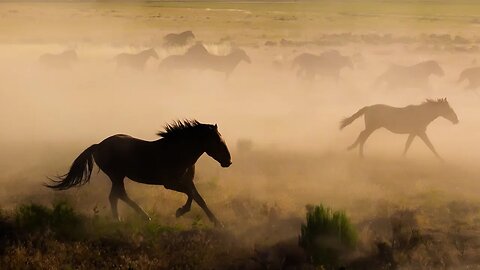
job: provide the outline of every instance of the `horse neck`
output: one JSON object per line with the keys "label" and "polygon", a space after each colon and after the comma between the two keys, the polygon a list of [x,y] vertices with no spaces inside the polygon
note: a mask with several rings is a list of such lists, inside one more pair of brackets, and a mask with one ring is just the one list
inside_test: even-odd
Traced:
{"label": "horse neck", "polygon": [[238,65],[239,62],[243,59],[241,55],[234,52],[233,52],[226,56],[226,59],[227,57],[229,63],[230,63],[234,66]]}
{"label": "horse neck", "polygon": [[422,120],[428,124],[440,116],[439,112],[433,107],[434,105],[432,104],[427,103],[420,105],[419,108],[420,111],[417,119]]}
{"label": "horse neck", "polygon": [[193,166],[196,162],[205,151],[203,144],[199,139],[186,138],[171,138],[161,139],[156,141],[158,146],[163,147],[158,151],[171,151],[173,155],[177,156],[179,160],[176,160],[182,163],[186,166]]}
{"label": "horse neck", "polygon": [[147,51],[140,52],[138,56],[142,59],[145,60],[147,60],[151,55],[150,51],[149,50],[145,50]]}
{"label": "horse neck", "polygon": [[433,73],[430,65],[426,63],[423,64],[419,64],[416,69],[417,69],[418,74],[419,73],[421,73],[428,76],[429,75],[431,75]]}

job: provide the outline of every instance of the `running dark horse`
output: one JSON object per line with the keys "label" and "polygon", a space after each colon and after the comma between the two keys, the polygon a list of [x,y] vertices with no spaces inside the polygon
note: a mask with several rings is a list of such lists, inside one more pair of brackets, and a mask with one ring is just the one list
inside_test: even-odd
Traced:
{"label": "running dark horse", "polygon": [[465,80],[469,80],[469,85],[468,85],[464,88],[467,90],[473,90],[477,89],[480,85],[480,67],[471,67],[473,68],[468,68],[462,71],[457,82],[457,83],[461,83]]}
{"label": "running dark horse", "polygon": [[93,160],[97,163],[98,167],[111,179],[112,186],[109,198],[113,217],[118,219],[117,203],[119,199],[125,202],[144,218],[150,219],[143,209],[128,197],[124,185],[124,178],[127,177],[132,180],[141,183],[155,185],[164,185],[164,188],[187,194],[186,204],[176,211],[177,218],[189,211],[193,200],[204,210],[210,220],[217,226],[222,225],[209,209],[193,183],[196,162],[202,154],[206,153],[220,163],[221,167],[228,167],[232,164],[230,153],[218,130],[217,125],[203,124],[195,120],[188,120],[175,122],[166,126],[164,131],[157,133],[161,138],[155,141],[145,141],[125,135],[115,135],[89,147],[76,158],[67,174],[62,176],[47,186],[57,190],[64,190],[72,187],[81,186],[89,182],[93,167]]}
{"label": "running dark horse", "polygon": [[172,69],[186,69],[207,70],[211,70],[225,73],[227,79],[242,60],[251,64],[251,60],[244,50],[237,48],[233,49],[232,52],[227,55],[215,55],[208,52],[203,44],[198,42],[193,46],[183,55],[171,55],[162,60],[160,64],[160,68],[165,69],[165,68]]}
{"label": "running dark horse", "polygon": [[59,54],[57,54],[47,53],[40,56],[39,61],[41,64],[47,67],[55,69],[70,69],[73,63],[77,61],[79,59],[75,50],[67,50]]}
{"label": "running dark horse", "polygon": [[409,134],[403,154],[405,155],[415,137],[419,136],[434,154],[441,159],[426,134],[426,128],[432,121],[441,116],[456,125],[459,121],[457,115],[450,106],[446,98],[434,100],[428,99],[420,105],[411,105],[406,107],[398,108],[380,104],[364,107],[350,117],[341,120],[340,129],[342,129],[350,124],[356,119],[363,115],[365,119],[365,130],[362,131],[355,142],[347,148],[350,150],[359,145],[359,155],[363,158],[363,151],[364,143],[373,132],[378,129],[383,127],[394,133],[403,134]]}
{"label": "running dark horse", "polygon": [[191,40],[195,39],[195,36],[192,31],[185,31],[181,33],[173,33],[167,34],[164,38],[164,45],[167,46],[185,46]]}
{"label": "running dark horse", "polygon": [[348,67],[353,69],[353,65],[352,61],[350,57],[341,55],[338,51],[334,50],[330,50],[318,55],[307,53],[303,53],[294,58],[292,64],[292,68],[298,68],[297,72],[297,76],[309,80],[314,80],[317,75],[332,78],[337,82],[340,76],[340,72],[344,67]]}
{"label": "running dark horse", "polygon": [[136,54],[124,53],[122,53],[116,56],[115,58],[118,67],[128,67],[140,70],[144,70],[147,60],[151,57],[157,59],[159,59],[159,57],[155,50],[151,48]]}
{"label": "running dark horse", "polygon": [[431,60],[429,61],[425,61],[411,66],[391,65],[384,73],[379,76],[375,82],[375,88],[385,84],[388,89],[407,88],[419,88],[423,89],[430,90],[429,79],[430,75],[435,75],[440,77],[444,76],[444,72],[440,65],[435,61]]}

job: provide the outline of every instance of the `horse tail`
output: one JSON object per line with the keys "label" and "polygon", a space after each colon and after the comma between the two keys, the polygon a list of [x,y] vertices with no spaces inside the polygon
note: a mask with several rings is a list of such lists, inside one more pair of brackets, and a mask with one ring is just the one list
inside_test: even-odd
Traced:
{"label": "horse tail", "polygon": [[361,116],[365,114],[365,113],[368,108],[368,106],[364,107],[351,116],[342,120],[340,123],[340,129],[342,129],[350,124],[355,120]]}
{"label": "horse tail", "polygon": [[53,183],[51,184],[45,184],[47,187],[58,190],[64,190],[68,189],[72,187],[81,186],[89,182],[93,168],[93,153],[96,149],[97,145],[96,143],[85,150],[76,158],[72,164],[68,173],[62,176],[57,176],[58,180],[50,179]]}

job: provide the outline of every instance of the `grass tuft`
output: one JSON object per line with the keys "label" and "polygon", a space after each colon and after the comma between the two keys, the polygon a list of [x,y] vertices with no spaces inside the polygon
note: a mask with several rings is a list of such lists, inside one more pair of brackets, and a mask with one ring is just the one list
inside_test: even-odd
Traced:
{"label": "grass tuft", "polygon": [[307,206],[306,223],[301,225],[301,233],[299,239],[299,244],[306,252],[313,264],[320,266],[334,267],[340,265],[341,256],[347,251],[355,248],[358,237],[355,229],[346,215],[343,211],[335,211],[320,204],[319,206]]}

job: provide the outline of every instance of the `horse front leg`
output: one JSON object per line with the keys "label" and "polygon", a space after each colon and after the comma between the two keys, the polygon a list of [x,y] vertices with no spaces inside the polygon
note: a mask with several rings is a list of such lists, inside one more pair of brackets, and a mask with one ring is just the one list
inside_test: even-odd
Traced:
{"label": "horse front leg", "polygon": [[[187,200],[185,204],[181,207],[176,210],[176,217],[178,218],[180,217],[191,210],[191,206],[193,199],[191,188],[187,187],[186,186],[185,184],[172,184],[168,185],[165,185],[165,188],[171,190],[186,194],[187,196]],[[194,184],[191,181],[189,185],[188,183],[188,187],[189,186]]]}
{"label": "horse front leg", "polygon": [[177,209],[176,214],[177,219],[179,217],[180,217],[186,213],[190,211],[192,202],[193,200],[193,196],[192,198],[191,194],[187,194],[188,197],[186,202],[185,205]]}
{"label": "horse front leg", "polygon": [[425,132],[420,134],[419,135],[419,136],[424,142],[428,147],[435,155],[435,156],[441,160],[443,160],[441,156],[438,154],[433,145],[429,139]]}
{"label": "horse front leg", "polygon": [[198,205],[202,208],[208,217],[211,222],[217,227],[222,227],[224,226],[215,216],[210,210],[207,205],[206,203],[196,189],[195,186],[193,186],[192,191],[193,198]]}
{"label": "horse front leg", "polygon": [[407,140],[405,146],[403,154],[403,156],[405,156],[408,150],[411,145],[412,142],[416,135],[412,133],[412,134],[409,135]]}

